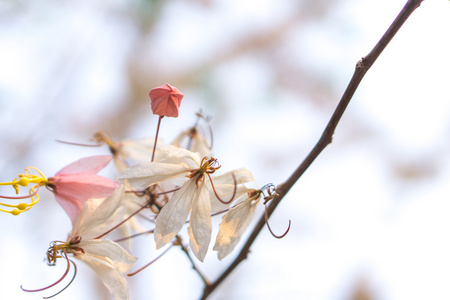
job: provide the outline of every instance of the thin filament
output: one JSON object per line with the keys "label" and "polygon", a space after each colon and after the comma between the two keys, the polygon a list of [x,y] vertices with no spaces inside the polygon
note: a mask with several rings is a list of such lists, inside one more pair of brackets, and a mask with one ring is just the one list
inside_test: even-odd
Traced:
{"label": "thin filament", "polygon": [[116,242],[121,242],[125,240],[126,240],[139,236],[153,233],[154,231],[154,229],[151,229],[153,230],[149,230],[144,232],[137,233],[126,237],[124,237],[113,241]]}
{"label": "thin filament", "polygon": [[231,174],[233,178],[234,184],[234,189],[233,194],[230,200],[229,201],[225,201],[221,199],[217,193],[217,192],[213,183],[213,182],[209,173],[206,173],[208,176],[210,180],[211,184],[212,187],[215,195],[220,202],[224,204],[229,204],[234,200],[237,190],[237,182],[234,174],[232,172]]}
{"label": "thin filament", "polygon": [[95,238],[95,239],[99,239],[108,234],[119,227],[120,226],[130,219],[134,216],[141,212],[144,209],[148,207],[146,205],[139,208],[139,209],[130,215],[118,224],[104,233]]}
{"label": "thin filament", "polygon": [[56,285],[62,281],[67,275],[70,269],[70,261],[67,256],[66,249],[64,249],[64,256],[67,262],[67,267],[65,272],[59,280],[58,280],[52,284],[43,288],[37,289],[26,289],[22,287],[22,284],[20,287],[23,291],[28,292],[36,292],[45,290],[50,288]]}
{"label": "thin filament", "polygon": [[92,147],[99,147],[103,145],[105,143],[102,141],[96,144],[89,144],[77,143],[65,141],[56,139],[55,141],[61,143],[66,144],[79,146]]}
{"label": "thin filament", "polygon": [[22,196],[1,196],[0,194],[0,198],[9,199],[22,199],[31,198],[35,196],[36,196],[39,190],[40,185],[37,185],[30,189],[31,192],[34,188],[38,188],[37,189],[36,191],[29,194],[30,195]]}
{"label": "thin filament", "polygon": [[147,264],[136,271],[131,273],[129,273],[126,275],[130,277],[135,275],[143,270],[155,262],[167,252],[169,251],[174,244],[172,243],[166,250],[154,259]]}
{"label": "thin filament", "polygon": [[270,232],[275,238],[280,239],[286,236],[290,229],[291,225],[291,220],[289,220],[289,224],[287,229],[284,234],[280,235],[277,235],[274,233],[269,225],[268,220],[268,210],[266,204],[265,206],[265,222]]}
{"label": "thin filament", "polygon": [[56,296],[61,293],[65,290],[71,285],[75,278],[77,273],[77,267],[74,261],[73,261],[69,259],[69,260],[73,265],[74,269],[74,273],[72,279],[70,281],[63,289],[56,293],[51,296],[45,297],[42,298],[44,299],[49,299],[55,296]]}

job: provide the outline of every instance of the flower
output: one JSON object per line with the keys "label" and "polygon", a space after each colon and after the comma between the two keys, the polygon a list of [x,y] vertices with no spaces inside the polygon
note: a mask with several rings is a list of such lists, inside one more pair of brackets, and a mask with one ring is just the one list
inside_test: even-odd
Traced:
{"label": "flower", "polygon": [[[151,185],[170,180],[176,180],[182,186],[175,191],[172,197],[159,213],[157,217],[154,235],[157,250],[173,240],[185,223],[190,212],[190,221],[188,229],[190,240],[190,246],[195,256],[202,262],[207,252],[211,237],[212,226],[211,217],[211,195],[213,187],[211,179],[206,183],[211,174],[220,168],[216,159],[208,157],[201,158],[200,153],[194,153],[184,149],[168,145],[160,148],[163,158],[157,162],[141,163],[128,169],[119,176],[119,180],[127,179],[133,188],[141,190]],[[228,190],[237,190],[237,186],[240,182],[236,180],[236,184],[227,184],[228,189],[223,188],[225,194],[232,194]],[[240,175],[241,170],[233,171],[235,178],[247,178]]]}
{"label": "flower", "polygon": [[[212,151],[213,135],[212,130],[209,124],[210,117],[205,115],[201,112],[196,113],[197,119],[194,126],[182,132],[176,137],[172,143],[175,146],[184,148],[193,152],[199,152],[203,156],[212,156]],[[200,126],[202,123],[207,126],[209,133],[209,144],[204,135],[204,129]],[[199,122],[203,120],[203,123]]]}
{"label": "flower", "polygon": [[223,216],[221,224],[219,226],[219,230],[213,250],[218,251],[218,258],[221,260],[231,252],[237,244],[253,218],[257,205],[260,201],[262,190],[248,189],[245,195],[236,200],[237,205],[229,209],[229,211]]}
{"label": "flower", "polygon": [[119,173],[123,172],[128,166],[133,165],[137,163],[146,161],[150,161],[152,156],[152,150],[154,145],[155,139],[153,138],[131,139],[127,139],[120,141],[114,141],[109,134],[101,130],[95,133],[94,138],[98,145],[106,144],[109,148],[114,159],[114,163]]}
{"label": "flower", "polygon": [[73,228],[72,232],[67,242],[53,242],[47,252],[48,261],[50,265],[54,264],[57,258],[61,257],[60,252],[73,254],[74,258],[81,260],[93,269],[113,296],[118,300],[129,299],[129,291],[127,281],[123,274],[129,270],[138,258],[131,255],[118,244],[110,240],[102,238],[104,232],[111,228],[122,220],[122,215],[117,210],[121,205],[121,200],[124,196],[125,188],[121,184],[109,197],[103,200],[95,199],[91,199],[86,202],[81,210]]}
{"label": "flower", "polygon": [[151,100],[151,105],[153,114],[161,116],[174,117],[178,117],[180,104],[184,96],[177,88],[167,84],[154,88],[149,92],[149,96]]}
{"label": "flower", "polygon": [[65,167],[58,172],[53,177],[49,178],[46,184],[54,193],[56,199],[66,212],[70,218],[73,225],[84,203],[91,198],[104,198],[109,196],[115,190],[118,185],[116,181],[96,174],[107,165],[112,160],[112,156],[108,155],[100,155],[81,159]]}
{"label": "flower", "polygon": [[[33,167],[27,167],[24,173],[19,174],[18,177],[11,182],[0,182],[0,185],[11,185],[19,194],[19,186],[26,186],[33,184],[29,191],[29,195],[13,197],[0,196],[0,198],[13,199],[21,199],[30,198],[31,203],[21,203],[14,205],[0,203],[0,205],[8,207],[15,207],[10,211],[0,209],[1,211],[17,215],[28,210],[39,201],[39,197],[38,192],[40,187],[45,185],[54,193],[56,199],[66,212],[70,218],[73,224],[83,204],[90,198],[103,198],[109,196],[119,184],[115,181],[95,174],[108,164],[111,160],[113,156],[105,155],[99,155],[81,159],[65,167],[52,177],[47,179],[39,170]],[[31,170],[35,170],[39,175],[31,174]]]}
{"label": "flower", "polygon": [[198,152],[204,156],[212,156],[212,151],[205,138],[199,131],[197,126],[194,127],[182,132],[176,137],[172,143],[173,146],[181,147],[183,142],[187,139],[187,144],[185,148],[193,152]]}

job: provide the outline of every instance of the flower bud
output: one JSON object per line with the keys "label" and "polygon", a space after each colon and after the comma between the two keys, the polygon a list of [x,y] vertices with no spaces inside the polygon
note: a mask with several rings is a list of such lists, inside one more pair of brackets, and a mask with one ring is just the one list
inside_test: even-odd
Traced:
{"label": "flower bud", "polygon": [[150,91],[149,94],[151,100],[151,104],[152,110],[155,115],[171,117],[178,117],[179,111],[179,107],[184,96],[178,89],[166,83],[166,84],[155,88]]}

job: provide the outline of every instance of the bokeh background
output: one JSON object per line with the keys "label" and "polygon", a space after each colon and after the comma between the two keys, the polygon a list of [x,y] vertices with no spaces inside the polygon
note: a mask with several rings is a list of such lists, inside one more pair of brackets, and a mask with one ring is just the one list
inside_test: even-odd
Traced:
{"label": "bokeh background", "polygon": [[[83,148],[56,143],[55,139],[86,143],[101,128],[118,140],[153,136],[158,118],[151,114],[147,91],[166,82],[178,87],[185,95],[179,119],[163,119],[160,137],[167,143],[195,122],[195,112],[201,110],[212,117],[211,124],[214,131],[214,150],[224,172],[243,166],[252,171],[259,185],[282,183],[314,146],[352,75],[356,62],[371,50],[406,2],[402,0],[281,0],[238,1],[216,0],[115,0],[111,1],[63,0],[1,0],[0,8],[0,181],[10,181],[27,166],[35,166],[50,177],[68,163],[89,155],[108,153],[106,148]],[[292,227],[285,239],[275,240],[265,228],[253,246],[248,257],[210,298],[217,299],[450,299],[450,151],[450,77],[449,2],[445,0],[424,0],[365,77],[335,133],[334,142],[324,151],[278,207],[270,221],[274,232],[282,233],[291,219]],[[40,299],[59,290],[30,294],[21,291],[19,287],[38,288],[53,282],[64,272],[65,262],[51,268],[43,262],[49,241],[64,240],[71,229],[70,222],[51,194],[45,191],[39,204],[20,216],[0,214],[0,299]],[[203,285],[179,249],[173,249],[154,265],[130,280],[131,299],[199,299]],[[88,267],[78,262],[79,271],[74,283],[56,299],[110,299],[109,293]],[[156,257],[152,236],[138,238],[132,252],[140,257],[136,268]],[[232,261],[237,251],[220,263],[212,250],[203,264],[197,264],[212,280]],[[112,167],[103,171],[102,175],[116,176]],[[12,189],[2,188],[0,193],[11,195]]]}

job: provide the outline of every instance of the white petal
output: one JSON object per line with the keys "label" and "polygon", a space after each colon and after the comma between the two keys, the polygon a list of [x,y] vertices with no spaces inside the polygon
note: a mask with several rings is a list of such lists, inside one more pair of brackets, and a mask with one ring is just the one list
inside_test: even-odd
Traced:
{"label": "white petal", "polygon": [[234,196],[233,195],[235,187],[234,185],[226,184],[215,186],[216,191],[218,195],[223,201],[227,202],[233,197],[233,202],[232,200],[229,204],[225,204],[219,201],[213,190],[209,190],[211,202],[211,212],[214,213],[218,212],[227,208],[234,202],[242,201],[241,197],[247,197],[247,193],[250,189],[241,184],[236,187],[236,192]]}
{"label": "white petal", "polygon": [[190,225],[188,229],[188,233],[190,238],[190,246],[195,256],[201,261],[203,261],[208,249],[211,238],[212,225],[211,220],[211,207],[209,198],[209,194],[206,188],[204,188],[204,181],[203,181],[192,204],[191,211],[190,221]]}
{"label": "white petal", "polygon": [[142,190],[146,189],[150,185],[174,178],[180,176],[187,173],[191,169],[189,166],[180,164],[172,164],[156,162],[147,162],[138,164],[127,169],[122,173],[120,175],[117,180],[121,181],[127,179],[132,187],[137,190]]}
{"label": "white petal", "polygon": [[[152,154],[153,150],[154,140],[153,138],[145,138],[138,140],[133,140],[129,139],[121,141],[119,151],[121,156],[126,159],[130,159],[134,161],[139,162],[151,161]],[[160,146],[162,142],[158,141],[158,146]]]}
{"label": "white petal", "polygon": [[[113,226],[113,223],[119,223],[121,220],[121,216],[116,214],[115,213],[120,204],[125,191],[124,185],[120,185],[117,189],[94,209],[93,208],[98,204],[93,202],[98,200],[87,201],[83,207],[78,217],[72,232],[72,237],[79,235],[86,239],[91,239],[105,232],[107,227]],[[86,203],[88,205],[85,209]],[[112,218],[114,214],[115,218]]]}
{"label": "white petal", "polygon": [[136,261],[137,257],[131,255],[123,248],[115,242],[106,239],[86,240],[82,239],[79,245],[75,245],[83,249],[87,254],[102,257],[109,258],[111,263],[120,271],[124,272],[128,271],[131,267]]}
{"label": "white petal", "polygon": [[162,209],[158,215],[154,232],[154,237],[157,249],[161,248],[172,240],[180,230],[185,223],[189,213],[190,207],[197,190],[195,178],[193,178],[183,184],[179,190],[175,192],[171,199],[169,201]]}
{"label": "white petal", "polygon": [[220,260],[221,260],[231,252],[239,241],[241,236],[245,231],[250,223],[254,215],[257,203],[252,203],[254,199],[249,198],[240,203],[236,206],[230,209],[227,214],[223,216],[222,221],[219,227],[219,230],[213,250],[218,251],[218,256]]}
{"label": "white petal", "polygon": [[186,168],[193,169],[198,169],[200,165],[202,158],[199,153],[192,152],[188,150],[171,145],[167,145],[160,148],[161,154],[161,159],[159,162],[174,164],[181,164],[186,166]]}
{"label": "white petal", "polygon": [[251,173],[251,172],[244,168],[240,168],[223,174],[222,175],[214,176],[212,178],[215,185],[226,184],[234,184],[234,182],[232,174],[233,174],[236,179],[236,184],[241,184],[251,182],[255,182],[255,181]]}
{"label": "white petal", "polygon": [[198,152],[202,157],[206,156],[211,157],[213,153],[213,152],[208,143],[202,135],[197,133],[195,136],[194,136],[192,145],[190,150],[194,152]]}
{"label": "white petal", "polygon": [[124,277],[119,270],[118,270],[107,260],[100,257],[93,256],[82,254],[74,256],[84,262],[88,265],[93,269],[116,300],[129,300],[129,295],[128,282]]}

